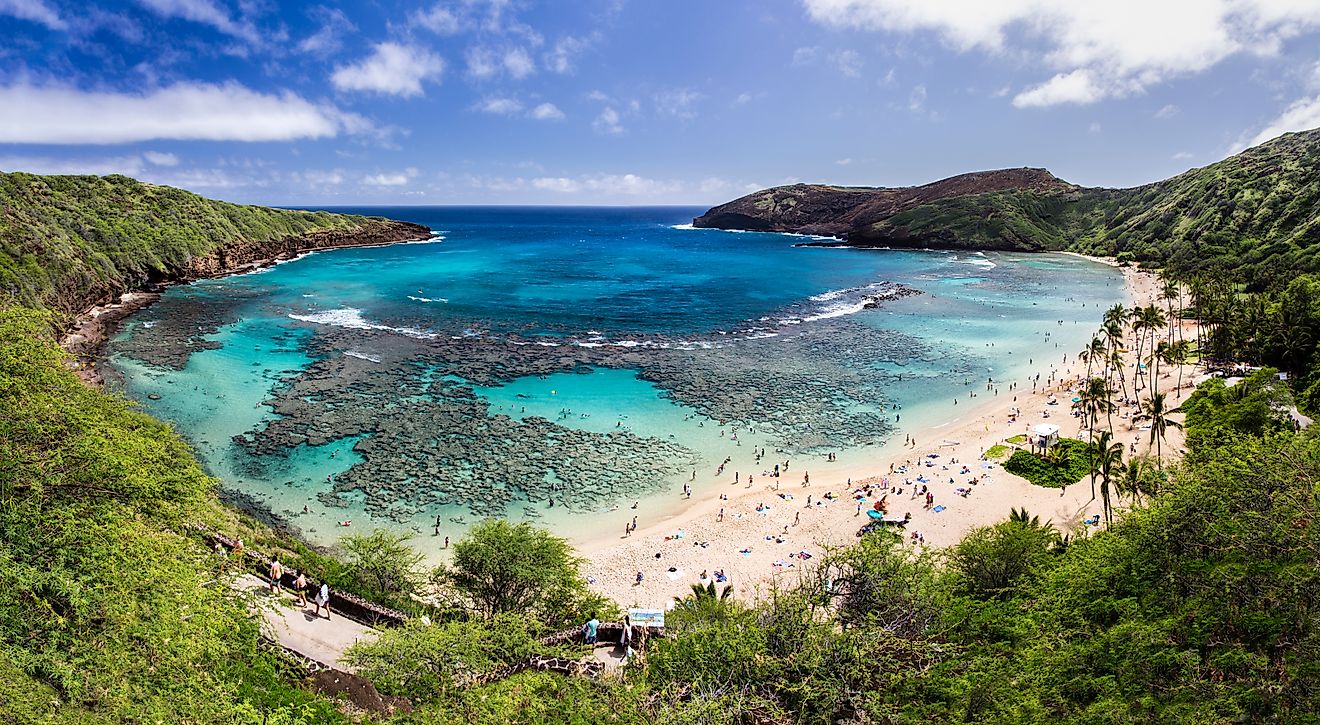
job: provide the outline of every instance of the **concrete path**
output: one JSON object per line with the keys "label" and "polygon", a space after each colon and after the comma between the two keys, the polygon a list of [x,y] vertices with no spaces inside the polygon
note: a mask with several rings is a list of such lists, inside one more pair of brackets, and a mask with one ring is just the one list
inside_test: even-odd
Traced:
{"label": "concrete path", "polygon": [[254,575],[246,574],[235,580],[235,587],[241,591],[253,593],[258,607],[264,618],[263,631],[286,648],[323,664],[352,673],[353,669],[340,660],[348,647],[359,641],[373,641],[380,635],[376,630],[335,614],[330,620],[314,615],[314,606],[310,602],[306,609],[300,608],[291,594],[285,590],[278,598],[270,592],[268,582]]}

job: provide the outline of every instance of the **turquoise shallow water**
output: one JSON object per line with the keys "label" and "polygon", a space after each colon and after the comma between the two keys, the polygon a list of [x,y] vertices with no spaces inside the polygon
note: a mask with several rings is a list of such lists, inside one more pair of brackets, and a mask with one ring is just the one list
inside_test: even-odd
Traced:
{"label": "turquoise shallow water", "polygon": [[[811,457],[813,471],[828,472],[824,452],[837,452],[840,466],[863,460],[904,428],[938,424],[954,415],[949,399],[995,380],[1020,379],[1081,348],[1106,306],[1126,300],[1118,271],[1072,256],[794,248],[800,237],[682,228],[700,209],[405,208],[360,210],[427,224],[441,234],[430,242],[318,253],[264,271],[170,289],[159,304],[133,317],[109,348],[126,393],[180,429],[225,484],[289,519],[315,540],[329,543],[346,530],[336,522],[403,527],[430,535],[439,516],[442,533],[453,536],[484,514],[533,519],[579,540],[593,537],[598,512],[645,499],[651,511],[679,506],[676,489],[696,472],[696,487],[713,485],[715,468],[728,456],[730,472],[768,471],[773,459]],[[923,292],[864,306],[894,284]],[[757,461],[750,451],[782,449]]]}

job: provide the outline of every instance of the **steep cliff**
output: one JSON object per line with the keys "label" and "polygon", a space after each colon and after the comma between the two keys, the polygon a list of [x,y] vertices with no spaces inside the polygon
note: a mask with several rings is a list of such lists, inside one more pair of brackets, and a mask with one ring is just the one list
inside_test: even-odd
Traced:
{"label": "steep cliff", "polygon": [[167,283],[225,273],[256,262],[285,258],[307,250],[386,243],[428,237],[430,230],[419,225],[372,217],[247,206],[211,200],[179,189],[143,183],[123,176],[42,176],[24,173],[0,173],[0,305],[22,305],[52,309],[66,318],[130,291],[153,289]]}

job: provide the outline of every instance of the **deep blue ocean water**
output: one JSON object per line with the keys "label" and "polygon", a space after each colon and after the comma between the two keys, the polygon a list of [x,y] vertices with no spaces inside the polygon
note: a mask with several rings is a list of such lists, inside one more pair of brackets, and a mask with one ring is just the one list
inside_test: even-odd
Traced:
{"label": "deep blue ocean water", "polygon": [[[387,491],[361,485],[327,505],[330,480],[388,478],[394,469],[363,463],[373,453],[361,441],[387,434],[369,419],[398,422],[390,397],[441,400],[425,391],[439,378],[484,401],[489,415],[550,420],[552,427],[587,434],[579,460],[595,441],[615,447],[583,470],[602,472],[624,464],[617,431],[682,447],[690,456],[680,468],[701,471],[700,486],[730,451],[731,420],[742,420],[738,447],[764,445],[818,456],[827,447],[845,464],[863,460],[893,435],[886,427],[901,406],[904,429],[950,418],[950,398],[985,386],[985,378],[1022,379],[1083,346],[1107,306],[1126,300],[1119,271],[1073,256],[802,248],[802,236],[687,229],[698,208],[548,208],[375,207],[335,209],[416,221],[439,233],[421,243],[320,252],[263,271],[172,288],[160,303],[132,318],[110,347],[111,363],[123,376],[123,389],[155,415],[174,422],[226,485],[293,519],[313,540],[333,541],[340,520],[427,530],[435,517],[459,529],[478,516],[460,502],[476,486],[503,485],[478,470],[492,461],[476,452],[460,462],[450,450],[440,465],[397,474],[399,487]],[[373,398],[333,399],[298,388],[307,417],[344,415],[336,406],[356,405],[367,422],[358,431],[258,455],[234,442],[235,435],[258,439],[279,416],[270,403],[319,360],[331,359],[348,386],[378,385]],[[667,475],[651,490],[634,493],[619,481],[559,480],[570,469],[534,436],[557,436],[536,427],[501,433],[513,450],[534,446],[562,500],[578,485],[592,491],[571,509],[513,495],[501,515],[532,518],[580,539],[586,514],[645,496],[668,496],[685,476]],[[370,365],[417,354],[417,376],[381,381]],[[893,283],[924,293],[866,307],[867,301]],[[482,341],[480,371],[445,366],[470,352],[469,341]],[[545,372],[537,355],[557,361],[569,351],[595,357]],[[833,406],[796,415],[836,389],[847,392]],[[167,365],[158,348],[173,350],[191,334],[186,350]],[[455,467],[464,468],[465,493],[450,495]],[[436,444],[424,435],[432,420],[413,432],[419,450]],[[842,414],[859,416],[851,428],[827,425]],[[498,359],[507,352],[509,374],[500,379]],[[699,406],[701,396],[719,396],[720,406]],[[490,445],[490,439],[473,438],[462,445]],[[840,436],[865,426],[867,435]]]}

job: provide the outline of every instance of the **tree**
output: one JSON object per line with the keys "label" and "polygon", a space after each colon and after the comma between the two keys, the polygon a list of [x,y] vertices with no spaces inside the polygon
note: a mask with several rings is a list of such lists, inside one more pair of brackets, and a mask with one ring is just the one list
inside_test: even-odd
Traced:
{"label": "tree", "polygon": [[437,570],[436,578],[453,589],[470,609],[488,618],[504,612],[531,613],[555,624],[565,623],[579,616],[578,607],[592,598],[579,569],[581,563],[566,540],[526,523],[515,525],[503,520],[487,519],[477,525],[453,547],[454,555],[451,565]]}
{"label": "tree", "polygon": [[377,529],[368,535],[351,535],[341,540],[340,545],[346,554],[350,571],[371,594],[378,598],[389,599],[399,595],[409,595],[415,592],[422,577],[418,567],[425,557],[406,543],[411,539],[410,535]]}
{"label": "tree", "polygon": [[1106,522],[1112,522],[1111,484],[1115,471],[1122,466],[1123,447],[1122,443],[1114,441],[1110,431],[1101,431],[1091,444],[1093,451],[1094,469],[1099,471],[1101,479],[1101,496]]}
{"label": "tree", "polygon": [[1181,429],[1183,425],[1168,418],[1169,414],[1176,411],[1166,409],[1165,393],[1155,393],[1147,402],[1146,413],[1150,417],[1152,426],[1151,431],[1151,441],[1156,447],[1156,454],[1157,466],[1162,469],[1161,444],[1165,437],[1167,428]]}
{"label": "tree", "polygon": [[722,618],[735,607],[736,603],[732,598],[733,592],[733,585],[725,585],[722,590],[717,592],[717,588],[714,581],[703,584],[691,584],[691,594],[685,597],[674,597],[675,608],[709,619]]}
{"label": "tree", "polygon": [[1047,570],[1057,535],[1052,528],[1028,525],[1022,522],[1009,520],[992,526],[979,528],[970,532],[951,550],[950,557],[954,568],[959,574],[962,589],[972,596],[984,599],[1010,599],[1028,579],[1041,575]]}

